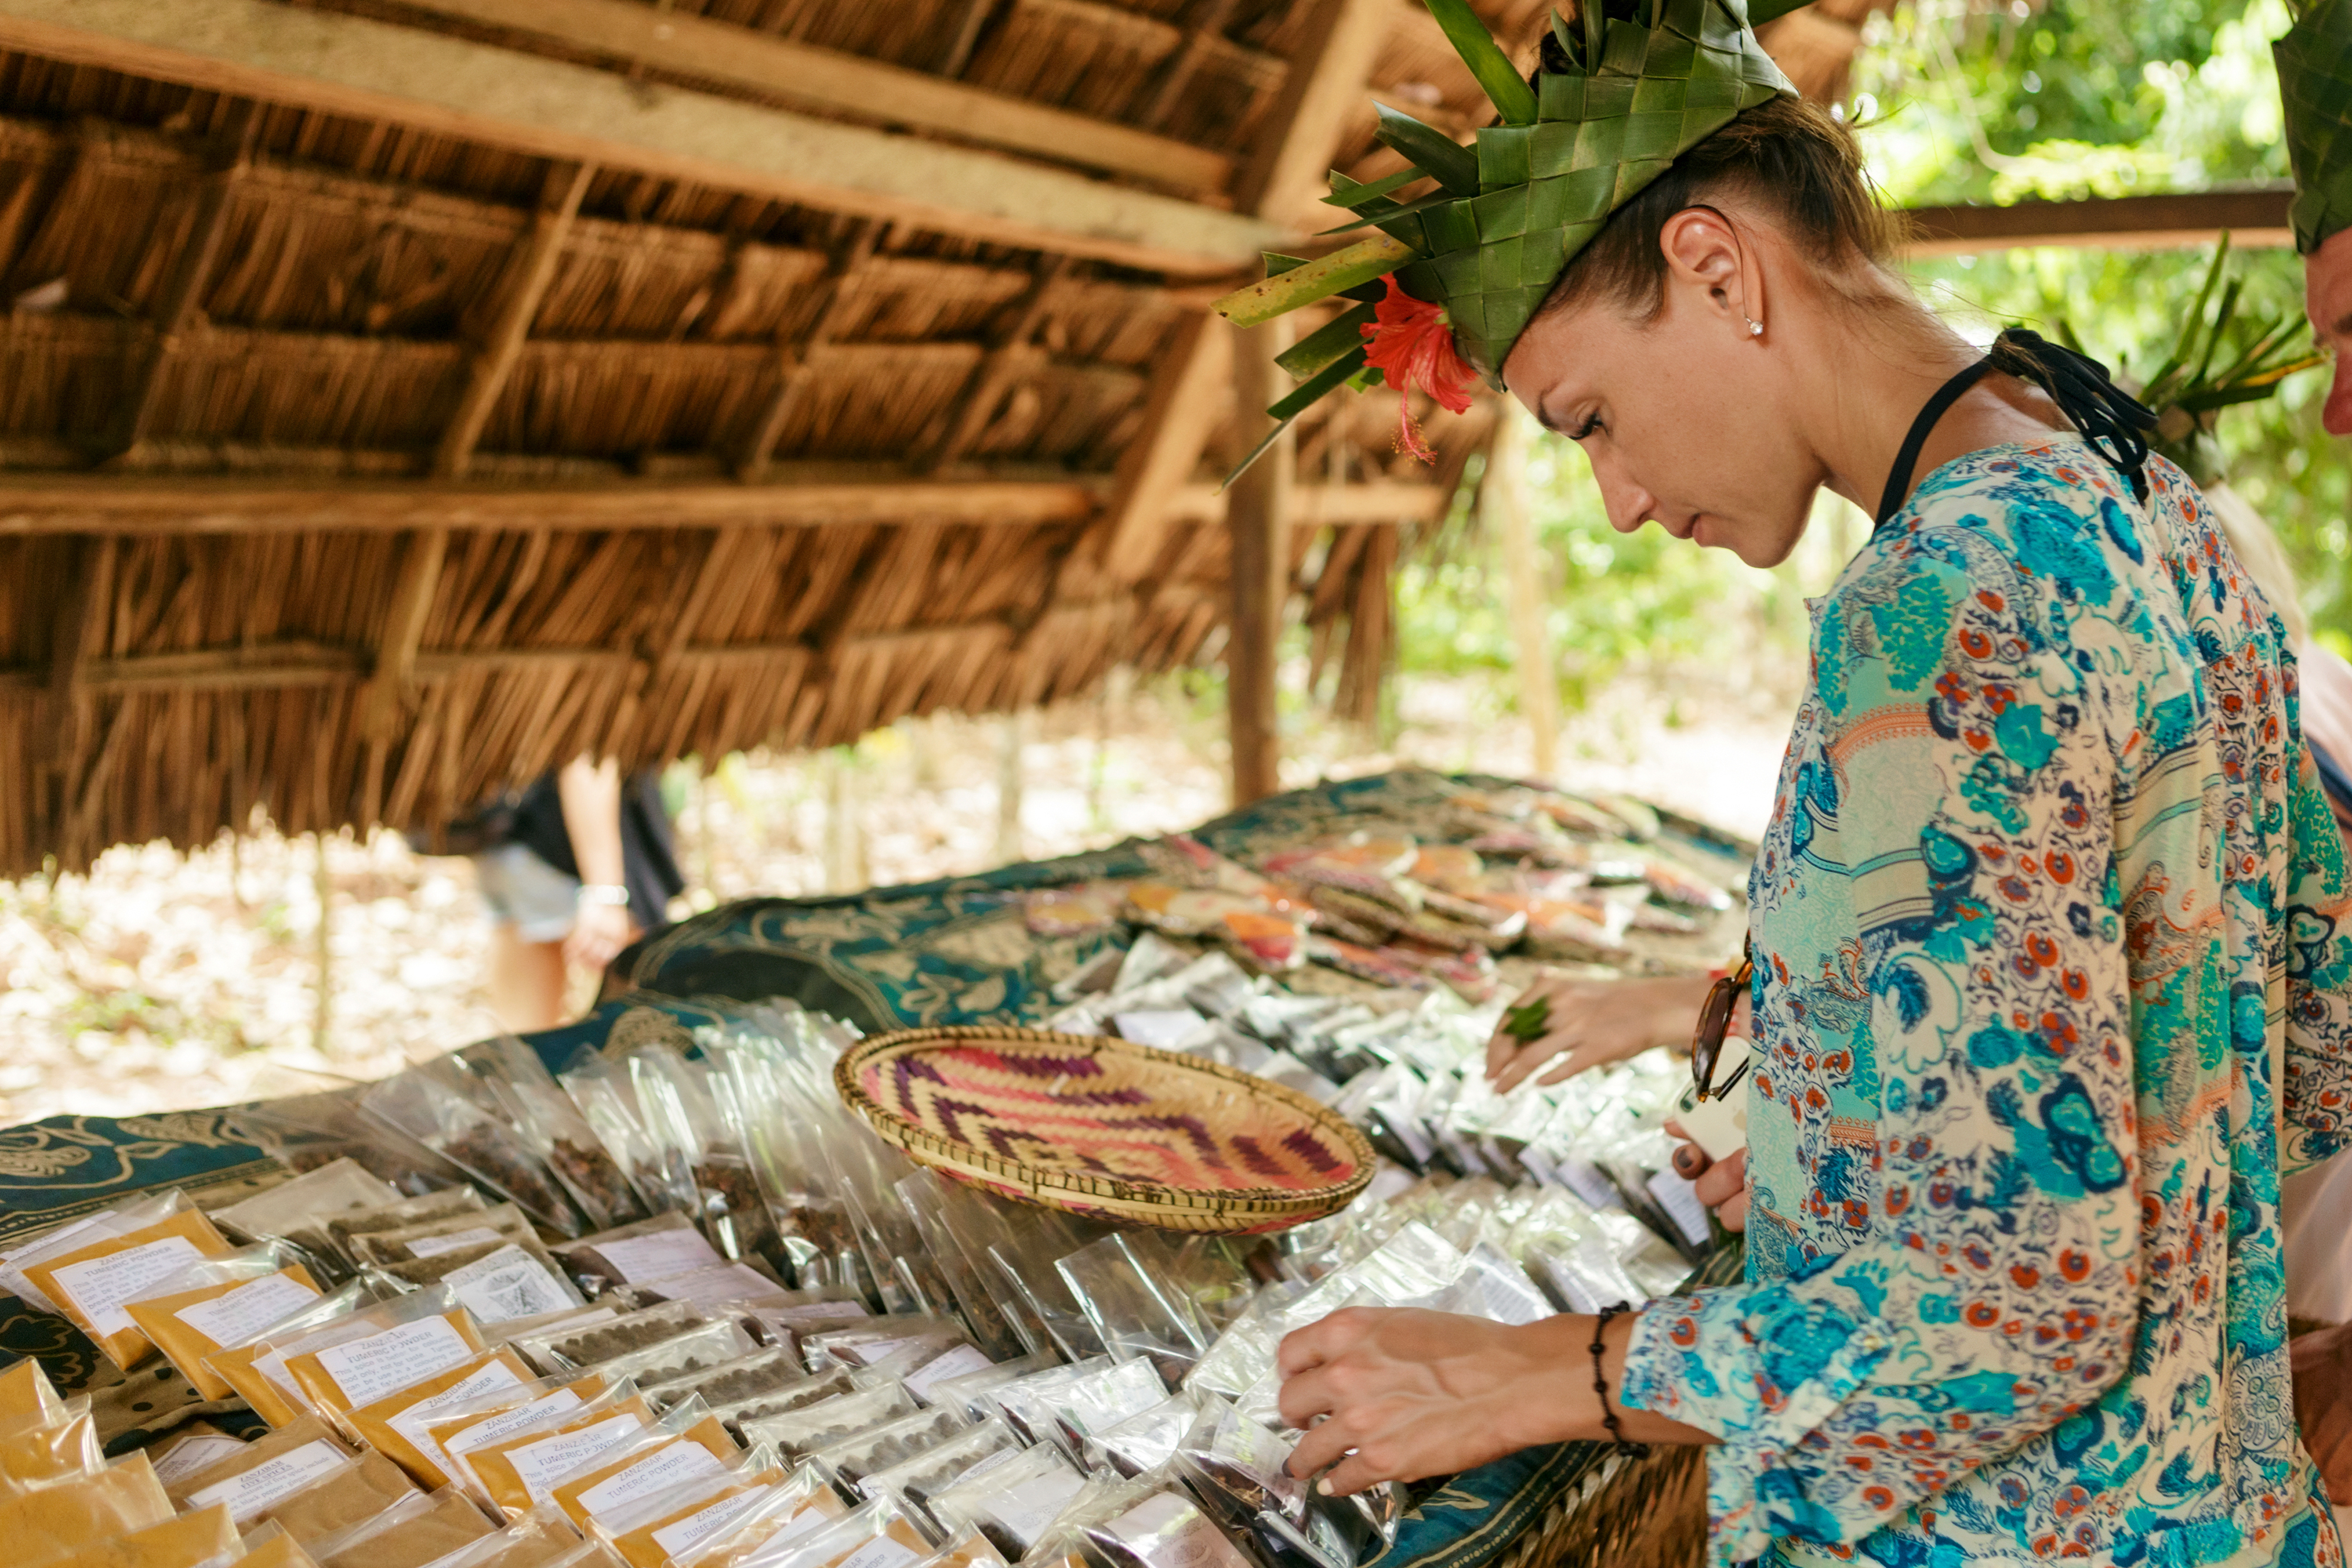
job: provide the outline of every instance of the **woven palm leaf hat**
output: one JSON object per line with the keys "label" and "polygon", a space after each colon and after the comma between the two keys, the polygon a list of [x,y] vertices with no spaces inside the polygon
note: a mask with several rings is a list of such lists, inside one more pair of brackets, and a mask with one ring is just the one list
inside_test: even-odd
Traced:
{"label": "woven palm leaf hat", "polygon": [[[1363,183],[1334,172],[1329,203],[1356,215],[1332,234],[1367,226],[1378,233],[1315,261],[1269,255],[1267,277],[1220,299],[1214,308],[1239,327],[1255,327],[1296,308],[1344,296],[1356,305],[1279,355],[1278,363],[1303,384],[1267,411],[1277,423],[1242,469],[1309,405],[1345,384],[1367,385],[1375,375],[1402,393],[1412,372],[1381,353],[1381,330],[1410,311],[1390,309],[1399,296],[1438,308],[1463,361],[1498,390],[1500,366],[1564,269],[1619,209],[1690,150],[1745,110],[1796,90],[1757,41],[1751,24],[1797,7],[1785,0],[1585,0],[1575,21],[1554,12],[1544,67],[1524,78],[1465,0],[1423,0],[1497,112],[1469,148],[1410,116],[1381,105],[1379,140],[1412,162],[1404,171]],[[1435,193],[1401,203],[1394,193],[1433,179]],[[2315,0],[2343,10],[2352,0]]]}
{"label": "woven palm leaf hat", "polygon": [[2352,0],[2290,0],[2294,20],[2289,33],[2273,45],[2282,95],[2285,138],[2297,189],[2290,212],[2298,251],[2307,256],[2336,233],[2352,225]]}

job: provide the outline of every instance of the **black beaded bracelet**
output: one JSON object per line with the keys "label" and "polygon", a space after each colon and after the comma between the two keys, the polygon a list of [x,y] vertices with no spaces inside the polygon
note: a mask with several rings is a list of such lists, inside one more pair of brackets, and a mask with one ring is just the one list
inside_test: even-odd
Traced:
{"label": "black beaded bracelet", "polygon": [[1601,1406],[1602,1425],[1609,1434],[1614,1453],[1628,1459],[1644,1457],[1649,1453],[1648,1445],[1629,1441],[1622,1436],[1620,1418],[1611,1407],[1603,1366],[1606,1328],[1612,1317],[1633,1311],[1629,1302],[1622,1301],[1599,1312],[1594,1338],[1590,1346],[1593,1368],[1593,1386]]}

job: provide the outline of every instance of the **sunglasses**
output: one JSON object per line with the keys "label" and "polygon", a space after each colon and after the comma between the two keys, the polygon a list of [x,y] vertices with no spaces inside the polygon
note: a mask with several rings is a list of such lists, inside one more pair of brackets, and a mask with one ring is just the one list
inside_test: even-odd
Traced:
{"label": "sunglasses", "polygon": [[1744,943],[1741,959],[1732,970],[1713,980],[1701,1009],[1693,1038],[1691,1056],[1697,1101],[1703,1103],[1715,1094],[1727,1093],[1745,1075],[1752,1057],[1745,1056],[1720,1086],[1712,1082],[1726,1035],[1741,994],[1748,988],[1754,971],[1751,939]]}

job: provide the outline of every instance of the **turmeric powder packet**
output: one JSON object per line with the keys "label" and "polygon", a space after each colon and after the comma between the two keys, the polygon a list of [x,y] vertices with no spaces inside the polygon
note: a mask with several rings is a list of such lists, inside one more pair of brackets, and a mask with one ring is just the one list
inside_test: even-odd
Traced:
{"label": "turmeric powder packet", "polygon": [[[367,1280],[353,1280],[268,1326],[246,1344],[202,1357],[203,1364],[274,1427],[283,1427],[301,1414],[291,1386],[279,1387],[268,1375],[264,1363],[273,1364],[283,1376],[282,1357],[271,1362],[278,1349],[383,1301],[382,1287]],[[353,1337],[365,1330],[354,1329]]]}
{"label": "turmeric powder packet", "polygon": [[96,1476],[105,1466],[93,1416],[86,1410],[48,1426],[29,1427],[0,1438],[0,1496],[12,1495],[77,1477]]}
{"label": "turmeric powder packet", "polygon": [[315,1280],[302,1265],[295,1262],[276,1272],[247,1279],[232,1279],[125,1304],[125,1312],[149,1340],[209,1400],[227,1399],[235,1391],[230,1384],[205,1363],[210,1354],[247,1344],[272,1324],[320,1298],[321,1292]]}
{"label": "turmeric powder packet", "polygon": [[142,1294],[148,1287],[205,1259],[219,1257],[234,1249],[200,1210],[187,1207],[150,1226],[102,1239],[33,1264],[24,1273],[120,1367],[128,1371],[150,1356],[153,1347],[125,1310],[125,1303]]}
{"label": "turmeric powder packet", "polygon": [[415,1317],[359,1338],[288,1355],[285,1369],[310,1401],[331,1420],[344,1425],[354,1407],[373,1402],[474,1359],[487,1349],[470,1312],[459,1305]]}
{"label": "turmeric powder packet", "polygon": [[693,1396],[665,1416],[660,1426],[624,1442],[555,1485],[550,1498],[578,1528],[586,1531],[592,1519],[614,1517],[635,1509],[666,1490],[695,1483],[705,1483],[726,1473],[728,1461],[742,1452],[718,1417],[709,1416],[698,1396]]}
{"label": "turmeric powder packet", "polygon": [[180,1516],[93,1546],[63,1560],[58,1568],[225,1568],[242,1555],[242,1544],[226,1507],[216,1506]]}
{"label": "turmeric powder packet", "polygon": [[[304,1416],[239,1448],[211,1464],[169,1477],[163,1483],[168,1500],[177,1509],[203,1508],[216,1502],[228,1504],[241,1530],[273,1500],[288,1496],[357,1458],[357,1452],[316,1416]],[[222,1490],[232,1480],[241,1483]]]}
{"label": "turmeric powder packet", "polygon": [[491,1500],[470,1463],[473,1452],[522,1433],[550,1429],[562,1420],[616,1403],[625,1385],[632,1393],[635,1385],[617,1385],[596,1373],[575,1375],[568,1384],[544,1377],[517,1389],[480,1396],[425,1418],[421,1447],[441,1469],[483,1503]]}
{"label": "turmeric powder packet", "polygon": [[610,1521],[592,1519],[590,1528],[597,1538],[605,1541],[630,1568],[661,1568],[676,1556],[726,1529],[784,1479],[786,1472],[778,1465],[740,1479],[726,1480],[710,1490],[689,1489],[666,1504],[655,1503]]}
{"label": "turmeric powder packet", "polygon": [[46,1425],[62,1412],[64,1403],[38,1361],[28,1356],[0,1372],[0,1431],[14,1431],[28,1426]]}
{"label": "turmeric powder packet", "polygon": [[317,1564],[304,1548],[281,1528],[273,1523],[263,1526],[245,1535],[246,1555],[238,1562],[237,1568],[317,1568]]}
{"label": "turmeric powder packet", "polygon": [[425,1428],[433,1416],[485,1395],[519,1388],[536,1381],[527,1363],[511,1348],[502,1347],[471,1359],[351,1412],[348,1423],[360,1438],[395,1461],[426,1490],[437,1490],[454,1479],[442,1468]]}
{"label": "turmeric powder packet", "polygon": [[530,1430],[473,1450],[466,1457],[475,1478],[491,1501],[510,1520],[520,1518],[537,1505],[550,1500],[553,1486],[605,1450],[628,1439],[653,1423],[652,1411],[644,1397],[624,1382],[630,1394],[614,1401],[592,1400],[583,1413],[547,1428]]}
{"label": "turmeric powder packet", "polygon": [[107,1542],[170,1520],[173,1509],[143,1453],[135,1454],[93,1476],[68,1480],[0,1500],[0,1542],[5,1542],[11,1568],[41,1568]]}

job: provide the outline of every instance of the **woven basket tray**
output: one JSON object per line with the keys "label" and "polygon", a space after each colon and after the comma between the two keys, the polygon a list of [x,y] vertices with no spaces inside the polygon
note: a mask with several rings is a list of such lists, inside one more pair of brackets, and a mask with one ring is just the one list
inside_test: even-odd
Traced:
{"label": "woven basket tray", "polygon": [[1371,1178],[1374,1155],[1364,1136],[1342,1118],[1302,1093],[1236,1070],[1118,1040],[1063,1035],[1005,1025],[904,1030],[859,1041],[835,1066],[837,1091],[887,1141],[945,1174],[1045,1206],[1124,1222],[1189,1232],[1276,1231],[1333,1212],[1353,1199]]}

